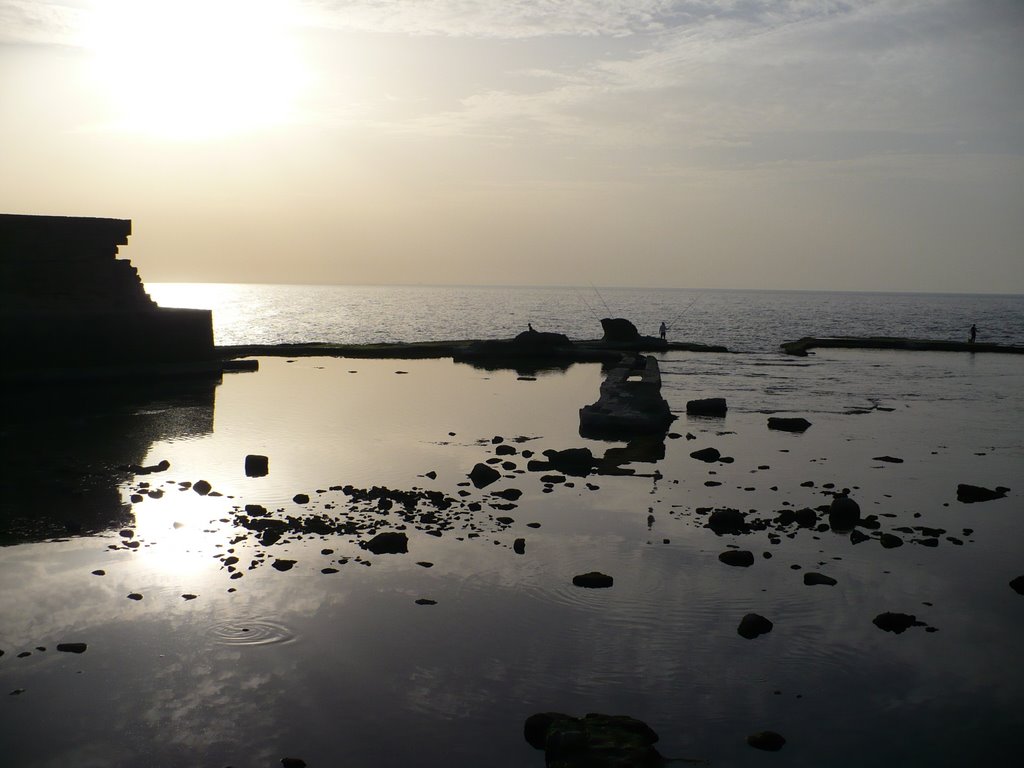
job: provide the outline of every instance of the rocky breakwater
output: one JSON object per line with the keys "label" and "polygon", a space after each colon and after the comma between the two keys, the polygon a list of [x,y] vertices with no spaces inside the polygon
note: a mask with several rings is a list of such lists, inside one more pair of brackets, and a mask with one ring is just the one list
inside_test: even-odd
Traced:
{"label": "rocky breakwater", "polygon": [[624,356],[620,362],[608,371],[601,385],[599,400],[580,409],[580,435],[589,438],[599,438],[658,433],[664,433],[674,418],[661,392],[661,377],[657,360],[650,356],[638,354]]}
{"label": "rocky breakwater", "polygon": [[118,247],[128,242],[132,221],[116,219],[0,214],[0,339],[5,353],[4,380],[81,376],[87,371],[100,375],[113,369],[138,371],[142,366],[156,367],[212,361],[214,354],[211,312],[207,310],[159,308],[146,293],[136,269],[127,260],[117,258]]}

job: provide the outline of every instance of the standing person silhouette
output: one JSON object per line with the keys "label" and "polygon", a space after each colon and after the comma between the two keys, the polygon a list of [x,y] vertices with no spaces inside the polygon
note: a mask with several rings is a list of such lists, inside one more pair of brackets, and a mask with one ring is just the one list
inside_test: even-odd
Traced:
{"label": "standing person silhouette", "polygon": [[969,343],[975,343],[977,332],[976,324],[972,324],[969,334]]}
{"label": "standing person silhouette", "polygon": [[666,340],[667,327],[665,323],[661,322],[659,331],[661,340]]}

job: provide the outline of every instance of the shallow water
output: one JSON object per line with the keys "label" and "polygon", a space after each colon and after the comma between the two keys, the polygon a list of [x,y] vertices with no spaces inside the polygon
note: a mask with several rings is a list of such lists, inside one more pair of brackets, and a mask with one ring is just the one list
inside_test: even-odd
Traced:
{"label": "shallow water", "polygon": [[[5,761],[17,766],[274,765],[284,756],[302,757],[310,766],[541,766],[544,758],[522,740],[523,719],[537,711],[622,713],[643,719],[660,734],[663,755],[709,759],[713,765],[961,765],[1015,755],[1024,702],[1024,671],[1018,662],[1024,602],[1007,584],[1022,572],[1019,472],[1024,465],[1024,363],[1000,355],[833,351],[798,360],[776,355],[667,355],[662,360],[666,396],[679,417],[659,462],[630,464],[637,476],[569,477],[546,494],[538,472],[513,472],[483,491],[463,484],[472,465],[495,456],[495,434],[521,451],[588,446],[598,455],[612,445],[578,437],[578,407],[596,400],[601,368],[588,364],[529,380],[443,361],[261,360],[261,370],[186,393],[102,399],[87,411],[27,412],[4,429],[4,446],[25,446],[53,483],[35,485],[15,502],[60,525],[86,500],[98,509],[95,535],[42,540],[30,530],[0,552],[0,698]],[[368,533],[289,536],[266,547],[235,521],[237,507],[261,503],[279,517],[328,514],[401,526],[399,514],[353,503],[337,486],[433,489],[484,507],[460,512],[440,538],[409,524],[409,554],[374,556],[357,545]],[[946,529],[935,549],[916,543],[921,533],[898,533],[905,545],[893,550],[831,532],[789,528],[772,544],[768,531],[717,537],[699,509],[730,506],[771,518],[778,509],[826,504],[825,483],[851,488],[864,514],[878,514],[882,532],[916,524]],[[881,632],[871,620],[884,610],[911,613],[938,631]],[[967,506],[955,501],[957,483],[1013,487],[1006,499]],[[687,418],[685,400],[720,395],[730,400],[726,419]],[[789,742],[772,757],[746,746],[746,734],[765,729],[780,731]],[[753,610],[774,621],[772,633],[747,641],[735,632],[741,616]],[[814,425],[802,435],[767,430],[766,414],[805,415]],[[154,464],[164,458],[170,470],[137,476],[99,472],[115,463]],[[573,575],[594,570],[615,576],[611,590],[573,587]],[[515,510],[494,510],[488,492],[509,486],[523,489]],[[728,567],[716,557],[732,544],[757,556],[751,568]],[[249,452],[270,456],[269,476],[246,478],[242,461]],[[688,454],[714,445],[734,462],[704,464]],[[838,585],[805,587],[801,575],[809,569],[832,575]],[[178,483],[201,479],[221,495],[201,496]],[[87,642],[82,655],[56,652],[60,642]],[[282,573],[270,564],[283,558],[296,564]],[[525,555],[511,550],[518,537],[526,538]]]}

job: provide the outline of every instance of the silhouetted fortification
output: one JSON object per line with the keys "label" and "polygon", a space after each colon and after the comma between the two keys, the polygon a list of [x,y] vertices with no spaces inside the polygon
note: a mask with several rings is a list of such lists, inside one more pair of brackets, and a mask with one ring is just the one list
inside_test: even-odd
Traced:
{"label": "silhouetted fortification", "polygon": [[0,214],[0,344],[8,370],[77,370],[116,366],[140,367],[210,360],[213,354],[212,316],[209,310],[159,308],[146,293],[136,269],[126,260],[117,258],[118,246],[126,244],[131,231],[131,220]]}

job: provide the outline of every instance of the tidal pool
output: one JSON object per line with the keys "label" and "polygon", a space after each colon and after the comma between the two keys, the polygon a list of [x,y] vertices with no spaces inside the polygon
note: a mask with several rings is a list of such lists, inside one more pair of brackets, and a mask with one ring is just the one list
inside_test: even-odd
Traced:
{"label": "tidal pool", "polygon": [[[836,351],[799,361],[773,355],[671,355],[662,360],[666,397],[679,417],[664,442],[636,451],[628,473],[575,476],[529,469],[526,453],[588,446],[597,457],[623,444],[585,440],[578,435],[578,408],[597,399],[601,368],[590,364],[532,377],[434,361],[261,358],[259,372],[152,391],[45,391],[22,395],[3,426],[3,547],[0,551],[0,739],[4,763],[13,766],[269,766],[294,756],[313,766],[543,766],[544,756],[523,741],[522,722],[534,712],[629,714],[657,730],[661,754],[727,766],[961,765],[1011,756],[1024,720],[1024,669],[1018,660],[1024,601],[1008,584],[1023,573],[1020,476],[1024,465],[1022,362],[979,356]],[[842,487],[876,520],[863,541],[832,531],[822,510],[811,528],[776,523],[779,511],[826,506]],[[707,527],[711,508],[736,508],[757,524],[750,533],[719,535]],[[731,406],[725,419],[687,418],[687,399],[725,395]],[[957,483],[1012,487],[1004,499],[972,504],[957,502]],[[408,553],[376,555],[361,546],[381,530],[407,534]],[[745,737],[762,729],[782,732],[788,743],[775,755],[750,748]],[[801,435],[767,430],[768,414],[807,416],[813,426]],[[872,622],[885,611],[913,614],[923,624],[896,635]],[[772,620],[773,631],[748,641],[736,629],[751,611]],[[494,460],[503,477],[483,489],[467,481],[474,464]],[[572,577],[594,570],[615,578],[609,590],[573,587]],[[731,547],[751,551],[753,566],[726,566],[717,556]],[[246,454],[269,456],[267,476],[246,477]],[[703,463],[689,454],[713,446],[731,461]],[[835,586],[803,584],[808,571],[832,576]],[[57,651],[60,643],[86,643],[84,654]],[[523,491],[515,501],[492,495],[507,488]],[[901,546],[883,548],[880,535],[899,537]],[[268,538],[264,519],[286,522]],[[204,496],[192,487],[201,479],[213,489]]]}

